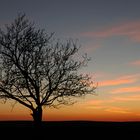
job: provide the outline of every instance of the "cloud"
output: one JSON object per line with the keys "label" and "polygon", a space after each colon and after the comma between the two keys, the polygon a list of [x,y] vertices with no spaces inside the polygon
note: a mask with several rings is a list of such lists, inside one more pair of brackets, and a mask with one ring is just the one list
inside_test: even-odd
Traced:
{"label": "cloud", "polygon": [[100,111],[100,109],[106,112],[116,113],[123,114],[129,114],[133,112],[129,111],[129,109],[127,108],[122,107],[108,106],[101,105],[99,106],[88,106],[85,108],[90,109],[99,109]]}
{"label": "cloud", "polygon": [[105,100],[95,100],[87,101],[86,104],[83,105],[89,108],[102,109],[112,108],[112,102],[113,104],[116,103],[120,104],[121,101],[121,103],[124,102],[122,103],[127,102],[134,102],[138,101],[139,103],[140,99],[140,95],[138,94],[134,95],[124,96],[120,97],[120,96],[109,98]]}
{"label": "cloud", "polygon": [[135,66],[140,66],[140,60],[136,60],[136,61],[131,62],[128,64]]}
{"label": "cloud", "polygon": [[82,33],[83,36],[90,37],[94,37],[105,38],[115,36],[126,36],[135,41],[138,41],[139,43],[140,39],[140,21],[132,21],[134,22],[129,22],[118,24],[120,25],[115,25],[111,27],[106,28],[100,31],[94,31]]}
{"label": "cloud", "polygon": [[121,93],[128,93],[132,92],[132,93],[136,92],[140,92],[140,85],[139,87],[135,86],[136,87],[131,87],[119,88],[112,91],[110,92],[114,94]]}
{"label": "cloud", "polygon": [[125,102],[136,101],[140,101],[140,95],[139,94],[137,95],[126,96],[120,97],[116,97],[112,98],[112,103],[113,101],[116,102]]}
{"label": "cloud", "polygon": [[140,116],[140,113],[135,114],[138,116]]}
{"label": "cloud", "polygon": [[[113,103],[117,101],[124,101],[125,98],[113,98],[115,99],[101,100],[92,100],[87,102],[85,106],[87,109],[99,109],[100,111],[100,109],[107,112],[117,113],[122,114],[126,114],[131,113],[133,112],[130,112],[128,108],[120,107],[113,106],[110,104],[107,103]],[[128,97],[127,100],[126,99],[125,101],[127,101],[128,101]]]}
{"label": "cloud", "polygon": [[128,114],[133,112],[130,112],[127,108],[117,107],[112,107],[114,106],[110,107],[106,109],[105,110],[105,111],[115,113]]}
{"label": "cloud", "polygon": [[105,106],[86,106],[86,109],[98,109],[96,110],[101,109],[105,109],[107,107]]}
{"label": "cloud", "polygon": [[110,76],[110,74],[100,71],[96,71],[98,72],[93,73],[93,77],[98,78],[106,78]]}
{"label": "cloud", "polygon": [[[136,94],[134,95],[130,95],[110,97],[106,99],[100,100],[102,99],[94,99],[87,101],[83,104],[82,105],[83,108],[97,111],[98,113],[98,111],[105,112],[110,112],[112,114],[123,114],[121,115],[130,114],[128,115],[133,114],[137,115],[136,116],[140,115],[139,113],[135,114],[137,113],[133,110],[134,108],[133,103],[136,102],[140,102],[140,94]],[[121,107],[122,103],[126,103],[127,106],[122,106]]]}
{"label": "cloud", "polygon": [[127,96],[129,95],[125,96],[127,95],[123,96],[117,96],[102,100],[101,99],[99,100],[94,99],[92,100],[87,101],[83,104],[81,105],[91,108],[111,108],[109,107],[113,105],[110,104],[114,103],[112,104],[116,103],[125,102],[131,102],[140,101],[140,94],[134,94],[136,95],[131,95]]}
{"label": "cloud", "polygon": [[84,52],[88,53],[92,53],[93,52],[97,49],[101,47],[99,44],[94,44],[96,45],[92,44],[87,44],[82,48]]}
{"label": "cloud", "polygon": [[91,101],[87,101],[86,104],[89,105],[96,106],[101,105],[106,101],[102,100],[89,100]]}
{"label": "cloud", "polygon": [[138,79],[138,75],[125,75],[127,76],[122,76],[112,80],[107,80],[99,82],[99,86],[103,87],[104,86],[116,86],[117,85],[128,84],[136,82]]}
{"label": "cloud", "polygon": [[111,103],[115,101],[109,99],[107,100],[98,100],[94,99],[92,100],[86,101],[84,105],[82,106],[89,109],[104,109],[108,108],[109,104],[108,106],[108,103]]}

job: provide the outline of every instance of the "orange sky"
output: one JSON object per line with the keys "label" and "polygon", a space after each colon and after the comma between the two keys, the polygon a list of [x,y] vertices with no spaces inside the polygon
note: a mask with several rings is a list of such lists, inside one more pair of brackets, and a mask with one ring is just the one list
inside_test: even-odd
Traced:
{"label": "orange sky", "polygon": [[[86,98],[71,106],[64,106],[58,109],[50,108],[45,108],[44,111],[43,116],[43,120],[51,121],[70,120],[84,120],[103,121],[139,121],[140,119],[140,112],[139,108],[140,96],[138,93],[137,95],[121,96],[115,96],[111,98],[105,99],[100,98],[101,94],[94,97],[86,97]],[[32,120],[32,118],[30,115],[31,112],[27,109],[18,104],[12,109],[9,103],[6,104],[2,104],[0,108],[1,112],[0,116],[0,120]]]}
{"label": "orange sky", "polygon": [[[90,74],[95,82],[95,86],[98,82],[98,87],[96,90],[96,95],[86,97],[78,100],[78,102],[72,106],[64,106],[60,109],[46,108],[43,115],[43,120],[90,120],[127,121],[136,120],[140,121],[140,7],[140,1],[136,0],[127,0],[127,5],[125,0],[60,0],[48,0],[34,0],[24,0],[19,2],[19,0],[11,0],[7,5],[7,1],[3,1],[0,5],[0,27],[12,21],[16,16],[18,11],[22,12],[25,11],[29,19],[33,20],[38,27],[43,28],[48,32],[55,32],[55,37],[64,40],[71,38],[77,39],[81,47],[79,54],[82,54],[86,52],[91,59],[87,67],[83,68],[80,72],[86,74]],[[11,103],[4,104],[0,104],[0,120],[32,120],[29,110],[18,104],[12,110]]]}

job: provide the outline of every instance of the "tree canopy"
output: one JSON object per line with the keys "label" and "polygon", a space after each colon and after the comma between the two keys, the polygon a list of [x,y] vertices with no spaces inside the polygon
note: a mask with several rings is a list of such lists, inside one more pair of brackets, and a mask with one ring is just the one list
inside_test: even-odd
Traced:
{"label": "tree canopy", "polygon": [[64,42],[54,39],[54,33],[48,33],[44,30],[38,29],[27,19],[25,14],[19,14],[15,20],[10,24],[5,26],[5,29],[0,29],[0,64],[2,72],[0,83],[0,99],[7,101],[11,99],[23,105],[31,110],[34,121],[39,122],[42,120],[42,106],[53,106],[55,107],[61,104],[65,104],[65,105],[73,103],[73,97],[79,97],[84,96],[88,94],[94,94],[95,87],[94,87],[90,78],[88,75],[79,74],[78,71],[81,68],[86,65],[89,60],[87,57],[81,57],[81,59],[76,59],[76,55],[79,50],[77,43],[72,40],[68,40]]}

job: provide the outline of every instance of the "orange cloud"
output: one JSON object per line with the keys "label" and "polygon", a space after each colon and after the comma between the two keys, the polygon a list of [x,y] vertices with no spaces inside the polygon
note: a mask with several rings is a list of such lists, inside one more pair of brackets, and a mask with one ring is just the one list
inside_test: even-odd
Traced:
{"label": "orange cloud", "polygon": [[87,101],[83,104],[80,104],[84,107],[89,108],[99,108],[97,109],[103,108],[101,109],[106,108],[110,108],[110,107],[112,103],[127,102],[140,101],[140,94],[134,94],[136,95],[123,96],[119,97],[121,96],[112,97],[104,100],[98,100],[94,99],[89,101]]}
{"label": "orange cloud", "polygon": [[110,92],[114,94],[121,93],[125,93],[136,92],[140,92],[140,85],[139,87],[135,86],[137,87],[128,87],[116,89]]}
{"label": "orange cloud", "polygon": [[101,81],[99,84],[99,86],[114,86],[124,84],[128,84],[136,82],[138,77],[136,76],[138,75],[126,75],[128,76],[123,76],[115,79],[113,80],[109,80]]}
{"label": "orange cloud", "polygon": [[103,105],[103,104],[107,105],[107,103],[111,103],[115,101],[111,99],[113,98],[108,98],[110,99],[102,100],[98,100],[94,99],[86,102],[86,105],[90,105],[94,106]]}
{"label": "orange cloud", "polygon": [[140,60],[137,60],[129,63],[131,64],[129,65],[140,66]]}
{"label": "orange cloud", "polygon": [[129,111],[128,110],[128,109],[120,107],[110,107],[106,109],[105,110],[105,111],[115,113],[119,113],[124,114],[133,113]]}
{"label": "orange cloud", "polygon": [[121,97],[115,97],[111,100],[113,101],[116,102],[120,101],[118,102],[122,102],[135,101],[140,101],[140,95],[138,94],[139,95],[134,95]]}
{"label": "orange cloud", "polygon": [[[115,113],[124,114],[133,113],[131,112],[130,112],[128,108],[120,107],[113,106],[110,104],[107,103],[113,103],[117,101],[122,101],[126,98],[114,98],[115,99],[101,100],[96,100],[88,101],[85,107],[88,109],[95,109],[102,110],[108,112]],[[127,98],[127,100],[124,101],[127,101],[130,101],[128,99],[129,99],[131,98]]]}
{"label": "orange cloud", "polygon": [[96,106],[100,105],[106,101],[103,100],[89,100],[91,101],[87,101],[86,104],[89,105]]}
{"label": "orange cloud", "polygon": [[121,36],[126,36],[136,41],[140,41],[140,21],[135,21],[131,22],[123,23],[121,24],[112,26],[102,30],[103,31],[90,32],[86,32],[82,34],[83,36],[92,37],[100,37],[104,38],[114,36],[123,35]]}

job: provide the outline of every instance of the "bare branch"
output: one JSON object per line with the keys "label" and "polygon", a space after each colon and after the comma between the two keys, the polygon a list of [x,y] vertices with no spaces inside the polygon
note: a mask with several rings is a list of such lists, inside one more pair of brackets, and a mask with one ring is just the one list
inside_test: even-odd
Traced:
{"label": "bare branch", "polygon": [[76,55],[78,55],[79,47],[75,41],[71,40],[61,43],[60,40],[55,40],[53,37],[54,33],[49,34],[44,31],[46,30],[36,29],[33,23],[29,22],[24,13],[22,16],[20,13],[13,23],[6,25],[6,29],[0,29],[0,62],[2,73],[0,84],[0,98],[6,100],[11,99],[27,107],[32,110],[33,114],[32,115],[35,120],[38,116],[42,117],[42,106],[52,106],[56,107],[62,104],[66,105],[70,105],[76,102],[72,99],[79,97],[84,96],[88,94],[94,94],[95,87],[92,86],[92,82],[89,76],[87,75],[78,74],[78,70],[87,65],[87,64],[90,59],[85,55],[80,59],[76,59]]}

